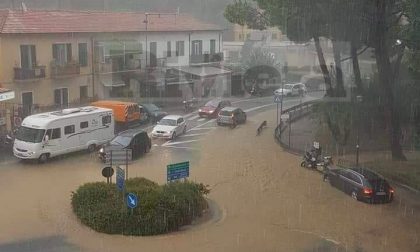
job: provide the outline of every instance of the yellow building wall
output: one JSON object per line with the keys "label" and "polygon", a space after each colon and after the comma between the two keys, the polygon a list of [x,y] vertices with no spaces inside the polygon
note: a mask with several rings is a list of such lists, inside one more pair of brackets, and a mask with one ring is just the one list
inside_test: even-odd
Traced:
{"label": "yellow building wall", "polygon": [[[85,34],[78,35],[70,34],[42,34],[6,35],[2,34],[0,48],[0,82],[4,87],[9,88],[15,91],[15,103],[22,103],[21,96],[23,92],[33,92],[33,104],[46,105],[50,105],[54,103],[54,89],[59,88],[68,88],[69,96],[69,102],[80,99],[80,86],[88,86],[88,95],[92,96],[91,79],[91,61],[92,55],[90,34]],[[51,78],[51,63],[53,59],[52,54],[52,45],[56,43],[72,43],[72,59],[78,61],[78,43],[87,43],[88,47],[88,66],[80,68],[80,75],[73,75],[64,77]],[[21,67],[20,45],[35,45],[36,51],[37,66],[46,66],[45,78],[33,80],[35,79],[20,81],[14,81],[14,67]]]}

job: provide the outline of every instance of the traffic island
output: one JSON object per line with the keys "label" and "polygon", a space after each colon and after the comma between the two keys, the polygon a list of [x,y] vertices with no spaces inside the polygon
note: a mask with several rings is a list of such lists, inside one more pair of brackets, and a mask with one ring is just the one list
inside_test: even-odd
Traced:
{"label": "traffic island", "polygon": [[205,185],[186,181],[178,181],[169,183],[164,185],[160,185],[144,178],[133,178],[126,181],[125,188],[125,192],[118,191],[115,184],[108,184],[103,182],[89,183],[80,186],[77,191],[72,193],[72,198],[71,200],[73,211],[83,224],[101,233],[129,235],[136,236],[145,236],[163,234],[179,230],[184,226],[190,225],[207,211],[209,206],[205,197],[210,191]]}

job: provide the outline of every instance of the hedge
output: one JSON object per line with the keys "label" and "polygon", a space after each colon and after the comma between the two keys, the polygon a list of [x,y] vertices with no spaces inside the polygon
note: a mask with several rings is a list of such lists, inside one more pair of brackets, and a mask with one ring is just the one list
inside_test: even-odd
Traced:
{"label": "hedge", "polygon": [[108,184],[103,182],[89,183],[83,185],[73,192],[71,201],[73,210],[80,220],[84,224],[99,232],[110,234],[134,235],[138,236],[162,234],[178,230],[181,226],[191,224],[194,219],[202,215],[203,211],[208,208],[207,202],[204,196],[210,192],[205,185],[186,181],[184,182],[175,182],[164,185],[159,185],[151,181],[144,178],[134,178],[126,181],[126,192],[135,193],[139,199],[138,207],[132,210],[127,208],[122,193],[118,191],[115,184]]}

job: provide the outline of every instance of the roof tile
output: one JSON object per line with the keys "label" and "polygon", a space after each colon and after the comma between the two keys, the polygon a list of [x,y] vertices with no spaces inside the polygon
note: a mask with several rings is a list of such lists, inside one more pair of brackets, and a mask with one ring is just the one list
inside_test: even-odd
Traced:
{"label": "roof tile", "polygon": [[[20,11],[0,10],[0,33],[5,34],[49,33],[108,32],[133,32],[146,31],[146,25],[145,21],[146,17],[145,13],[131,12],[109,12],[87,11],[58,11],[36,10]],[[182,14],[183,15],[149,15],[147,31],[187,31],[222,30],[217,25],[209,24],[198,20],[190,16]]]}

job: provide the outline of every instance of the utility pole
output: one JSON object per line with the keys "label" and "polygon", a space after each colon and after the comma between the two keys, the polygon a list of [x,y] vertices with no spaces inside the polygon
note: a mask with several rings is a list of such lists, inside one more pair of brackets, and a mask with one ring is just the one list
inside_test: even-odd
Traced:
{"label": "utility pole", "polygon": [[363,99],[364,98],[360,95],[359,94],[356,98],[358,114],[357,131],[356,149],[356,167],[359,167],[359,158],[360,140],[360,124],[361,118],[360,105]]}
{"label": "utility pole", "polygon": [[157,17],[166,16],[175,16],[175,17],[179,15],[179,8],[178,11],[174,13],[149,13],[147,12],[143,15],[145,15],[145,20],[144,18],[143,22],[145,25],[145,39],[146,47],[145,45],[146,60],[145,65],[146,81],[146,85],[148,92],[148,100],[150,97],[150,90],[148,80],[149,76],[148,75],[148,30],[149,20],[149,16],[159,16]]}

